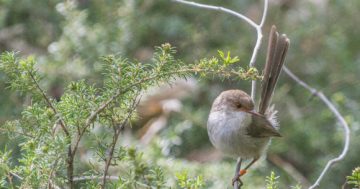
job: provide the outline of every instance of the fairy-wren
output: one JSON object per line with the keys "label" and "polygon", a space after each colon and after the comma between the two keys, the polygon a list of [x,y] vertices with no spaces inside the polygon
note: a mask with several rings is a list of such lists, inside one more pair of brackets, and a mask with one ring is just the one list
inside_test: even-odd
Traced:
{"label": "fairy-wren", "polygon": [[253,159],[248,165],[235,176],[234,180],[238,180],[241,175],[245,174],[247,169],[265,152],[272,137],[277,137],[281,136],[278,130],[278,123],[275,116],[277,112],[269,106],[273,92],[283,65],[286,53],[289,46],[289,40],[284,34],[280,36],[276,30],[275,26],[273,26],[270,33],[266,64],[265,65],[261,89],[261,97],[258,111],[256,111],[253,99],[245,92],[241,90],[228,90],[221,93],[214,101],[208,118],[207,127],[209,137],[213,145],[218,149],[225,154],[243,159]]}

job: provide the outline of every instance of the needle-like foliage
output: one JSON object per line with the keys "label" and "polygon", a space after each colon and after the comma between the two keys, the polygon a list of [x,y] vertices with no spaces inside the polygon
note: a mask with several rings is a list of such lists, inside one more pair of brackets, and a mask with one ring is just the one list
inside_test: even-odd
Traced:
{"label": "needle-like foliage", "polygon": [[[19,158],[13,160],[20,162],[15,166],[11,166],[7,157],[10,152],[2,152],[1,170],[2,178],[1,184],[5,186],[41,188],[62,186],[67,185],[71,188],[78,186],[87,187],[100,187],[105,188],[106,183],[119,188],[129,188],[148,187],[161,188],[165,186],[165,179],[160,167],[142,161],[142,155],[133,148],[118,147],[117,142],[122,131],[136,116],[135,109],[143,93],[151,86],[166,83],[170,83],[177,78],[186,78],[193,74],[208,77],[247,79],[256,79],[260,78],[258,71],[254,68],[233,67],[239,59],[219,51],[219,57],[206,58],[191,64],[187,64],[175,58],[176,50],[169,43],[156,48],[152,63],[143,63],[112,55],[102,57],[104,81],[101,87],[83,80],[75,81],[69,83],[59,101],[51,98],[43,88],[43,78],[40,74],[34,57],[21,59],[14,53],[4,52],[0,58],[0,68],[8,77],[9,88],[31,98],[31,103],[24,108],[20,119],[7,121],[2,127],[7,134],[22,141],[19,145],[21,150]],[[127,164],[128,169],[115,178],[109,176],[109,168],[118,164],[118,161]],[[88,164],[78,159],[83,151],[93,153],[98,165]],[[94,138],[89,144],[83,144],[85,138]],[[99,134],[95,128],[100,128],[104,135]]]}

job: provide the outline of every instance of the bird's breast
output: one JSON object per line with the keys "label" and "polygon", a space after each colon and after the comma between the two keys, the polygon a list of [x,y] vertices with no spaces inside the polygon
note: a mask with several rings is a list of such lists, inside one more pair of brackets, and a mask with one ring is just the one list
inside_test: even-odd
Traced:
{"label": "bird's breast", "polygon": [[259,156],[262,150],[262,146],[266,146],[269,140],[268,138],[260,139],[256,139],[248,135],[247,127],[251,124],[251,114],[243,112],[220,112],[211,112],[209,116],[207,127],[210,140],[215,147],[224,153],[229,155],[236,156],[241,156],[245,158]]}

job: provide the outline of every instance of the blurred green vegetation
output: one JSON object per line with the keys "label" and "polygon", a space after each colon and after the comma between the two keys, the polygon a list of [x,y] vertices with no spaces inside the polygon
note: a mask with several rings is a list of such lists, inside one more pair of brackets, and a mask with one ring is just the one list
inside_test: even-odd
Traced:
{"label": "blurred green vegetation", "polygon": [[[99,87],[103,78],[100,57],[109,54],[114,54],[147,63],[152,59],[153,47],[168,42],[177,47],[179,58],[189,63],[202,58],[216,56],[218,50],[230,51],[240,59],[239,65],[247,65],[256,39],[255,30],[239,19],[222,13],[194,8],[164,0],[114,0],[100,1],[80,0],[76,1],[44,0],[0,0],[0,51],[18,51],[20,56],[35,55],[39,63],[37,68],[47,79],[42,83],[52,97],[59,100],[65,87],[72,81],[82,79]],[[323,92],[332,100],[351,126],[351,146],[345,160],[335,165],[321,183],[321,188],[339,188],[354,168],[360,165],[360,119],[360,87],[359,83],[360,63],[360,37],[360,0],[341,1],[337,0],[298,1],[279,0],[271,1],[264,31],[266,37],[270,27],[273,23],[291,39],[291,46],[285,64],[305,81]],[[171,178],[176,179],[176,173],[188,173],[179,176],[203,180],[205,188],[221,188],[225,185],[229,186],[235,163],[232,159],[222,158],[209,143],[205,126],[212,100],[224,89],[239,88],[250,91],[249,81],[223,80],[214,78],[189,80],[190,84],[176,85],[171,89],[162,88],[165,92],[150,91],[148,100],[139,111],[146,115],[133,122],[133,129],[128,128],[119,141],[124,146],[134,145],[142,152],[145,159],[151,161],[173,173]],[[328,160],[334,157],[342,150],[343,134],[336,120],[322,102],[283,74],[277,87],[273,100],[279,113],[282,138],[273,140],[267,160],[257,164],[243,179],[246,188],[259,188],[265,186],[265,177],[274,169],[281,189],[297,185],[296,176],[289,174],[274,158],[290,164],[312,184]],[[4,74],[0,72],[0,123],[18,118],[22,110],[32,102],[29,96],[8,90]],[[224,6],[240,12],[256,20],[260,20],[263,1],[225,1],[205,0],[199,2]],[[11,161],[16,164],[20,155],[18,146],[22,141],[11,140],[0,131],[1,150],[6,146],[13,151]],[[159,132],[144,142],[148,127],[159,121],[165,121]],[[257,62],[257,68],[261,71],[265,58],[266,42],[265,38]],[[169,184],[174,184],[175,180],[169,180]],[[179,95],[177,89],[185,93]]]}

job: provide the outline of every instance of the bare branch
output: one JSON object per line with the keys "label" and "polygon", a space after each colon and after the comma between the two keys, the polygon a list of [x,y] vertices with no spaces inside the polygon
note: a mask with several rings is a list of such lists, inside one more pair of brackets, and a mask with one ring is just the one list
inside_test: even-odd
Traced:
{"label": "bare branch", "polygon": [[[257,34],[257,38],[256,43],[253,50],[252,56],[250,62],[249,67],[254,67],[255,65],[257,55],[261,45],[263,36],[262,32],[262,28],[265,22],[267,14],[268,6],[268,0],[264,0],[264,6],[262,18],[260,23],[256,28]],[[252,81],[251,93],[251,97],[255,102],[256,92],[256,85],[257,81],[255,80]]]}
{"label": "bare branch", "polygon": [[[81,177],[76,177],[72,180],[77,181],[93,180],[99,180],[103,179],[103,176],[83,176]],[[117,176],[106,176],[106,179],[109,180],[119,180],[119,177]]]}
{"label": "bare branch", "polygon": [[268,7],[268,0],[264,0],[264,6],[263,13],[261,21],[259,25],[259,26],[261,29],[264,24],[266,19]]}
{"label": "bare branch", "polygon": [[15,173],[11,172],[9,172],[9,174],[15,177],[20,180],[23,180],[23,177],[20,176]]}
{"label": "bare branch", "polygon": [[229,9],[223,7],[217,6],[209,5],[193,2],[191,2],[183,0],[173,0],[173,1],[184,4],[196,7],[201,8],[212,10],[214,10],[227,13],[228,14],[235,16],[243,20],[252,26],[252,27],[257,28],[258,26],[258,24],[257,24],[249,18],[245,16],[244,15]]}
{"label": "bare branch", "polygon": [[344,146],[342,152],[337,157],[330,160],[327,163],[320,175],[316,181],[313,185],[309,187],[309,189],[313,189],[319,186],[321,181],[325,175],[332,165],[342,160],[343,160],[347,153],[349,148],[350,138],[350,131],[349,127],[344,118],[339,112],[334,105],[323,93],[318,91],[314,88],[310,86],[306,83],[300,79],[294,74],[286,67],[284,65],[283,69],[288,76],[303,87],[308,90],[314,95],[320,98],[323,102],[332,112],[343,128],[344,130]]}
{"label": "bare branch", "polygon": [[[257,34],[257,38],[249,64],[250,67],[254,67],[255,65],[257,55],[260,48],[263,36],[262,32],[262,28],[265,22],[267,14],[268,6],[268,0],[264,0],[264,7],[262,17],[260,24],[257,24],[249,18],[242,14],[226,8],[218,6],[209,5],[193,2],[182,0],[173,0],[173,1],[195,7],[218,11],[235,16],[243,20],[249,24],[251,26],[256,29]],[[252,81],[251,96],[253,100],[255,100],[256,92],[256,81],[254,80]]]}

